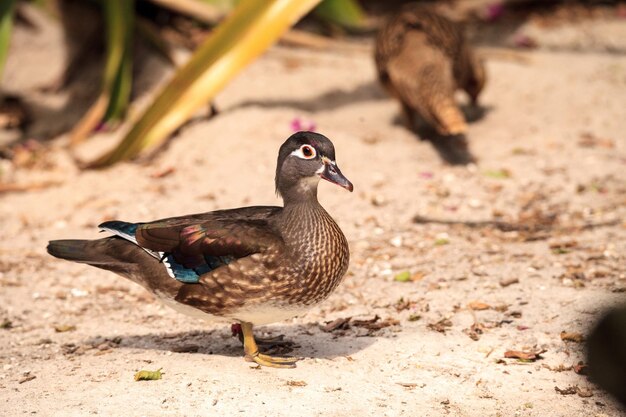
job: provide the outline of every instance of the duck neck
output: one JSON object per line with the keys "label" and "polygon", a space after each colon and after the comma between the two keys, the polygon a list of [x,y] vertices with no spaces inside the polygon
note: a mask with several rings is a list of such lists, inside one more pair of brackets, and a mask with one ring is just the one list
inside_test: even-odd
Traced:
{"label": "duck neck", "polygon": [[318,250],[316,245],[311,242],[316,242],[316,237],[322,236],[326,223],[333,222],[318,201],[317,196],[317,182],[313,186],[309,187],[301,186],[297,188],[290,188],[281,192],[284,202],[284,207],[277,219],[281,235],[291,252],[291,256],[300,263],[305,264],[312,250],[314,252]]}
{"label": "duck neck", "polygon": [[319,177],[312,177],[310,178],[304,178],[297,182],[293,183],[288,186],[280,187],[278,190],[283,199],[285,209],[301,205],[308,205],[315,206],[319,205],[317,197],[317,190],[319,181]]}

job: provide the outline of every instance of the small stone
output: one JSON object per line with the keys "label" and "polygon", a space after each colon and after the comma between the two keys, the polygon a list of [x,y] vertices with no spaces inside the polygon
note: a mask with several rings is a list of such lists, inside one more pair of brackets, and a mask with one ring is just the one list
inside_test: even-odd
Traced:
{"label": "small stone", "polygon": [[482,201],[481,201],[478,199],[470,199],[468,202],[468,206],[471,208],[478,209],[476,208],[481,208],[483,205]]}
{"label": "small stone", "polygon": [[403,240],[401,236],[396,236],[390,240],[390,244],[395,247],[397,248],[402,246],[403,242]]}

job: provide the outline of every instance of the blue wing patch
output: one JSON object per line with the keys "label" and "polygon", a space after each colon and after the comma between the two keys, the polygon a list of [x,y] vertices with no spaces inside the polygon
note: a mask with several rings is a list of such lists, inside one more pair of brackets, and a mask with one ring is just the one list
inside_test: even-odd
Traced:
{"label": "blue wing patch", "polygon": [[[177,262],[171,253],[154,251],[141,247],[150,255],[160,260],[163,264],[167,271],[168,275],[183,283],[198,283],[201,275],[209,272],[221,266],[226,265],[234,260],[234,257],[226,256],[214,256],[204,255],[204,263],[194,268],[188,268]],[[107,231],[125,239],[139,246],[136,239],[135,235],[137,228],[141,223],[132,223],[120,221],[108,221],[99,225],[100,231]]]}
{"label": "blue wing patch", "polygon": [[236,258],[225,256],[218,257],[216,256],[204,256],[205,263],[193,268],[186,267],[176,261],[173,255],[169,253],[164,253],[162,261],[166,268],[169,275],[179,281],[186,283],[198,283],[201,275],[205,274],[221,266],[226,265],[234,260]]}

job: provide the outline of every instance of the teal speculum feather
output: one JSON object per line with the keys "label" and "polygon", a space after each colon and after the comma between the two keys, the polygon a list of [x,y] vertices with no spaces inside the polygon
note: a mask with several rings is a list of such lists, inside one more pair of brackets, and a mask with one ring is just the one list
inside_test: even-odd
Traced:
{"label": "teal speculum feather", "polygon": [[201,275],[205,274],[221,266],[226,265],[234,260],[236,257],[228,256],[217,256],[205,255],[191,259],[187,259],[183,256],[172,253],[164,252],[157,252],[143,247],[139,245],[135,236],[137,229],[142,223],[132,223],[114,220],[102,223],[98,226],[103,231],[108,231],[119,237],[129,241],[135,244],[160,261],[170,276],[183,283],[198,283]]}

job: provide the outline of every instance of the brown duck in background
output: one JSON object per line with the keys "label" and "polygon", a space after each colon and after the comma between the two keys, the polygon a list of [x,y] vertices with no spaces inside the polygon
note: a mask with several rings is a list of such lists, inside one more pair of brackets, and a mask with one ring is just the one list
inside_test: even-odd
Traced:
{"label": "brown duck in background", "polygon": [[482,62],[477,58],[466,40],[461,26],[442,16],[426,6],[413,3],[406,5],[388,20],[379,31],[376,42],[375,59],[379,80],[389,92],[400,100],[403,111],[410,128],[414,128],[416,114],[441,134],[447,136],[464,134],[467,129],[465,118],[454,99],[455,89],[460,88],[467,92],[473,104],[477,104],[478,97],[485,84],[486,76]]}
{"label": "brown duck in background", "polygon": [[246,358],[261,365],[277,367],[294,367],[296,359],[273,357],[260,353],[252,332],[253,325],[265,324],[288,319],[304,312],[328,297],[340,282],[349,267],[349,249],[346,239],[338,226],[317,200],[317,189],[320,177],[351,191],[354,187],[342,174],[336,163],[334,146],[326,136],[310,132],[300,132],[291,136],[279,149],[276,176],[276,189],[284,201],[284,207],[264,206],[246,207],[164,219],[146,223],[111,221],[101,224],[100,228],[115,235],[97,240],[56,240],[49,243],[47,252],[56,257],[86,264],[114,272],[141,285],[166,304],[183,313],[208,320],[223,319],[240,322]]}

